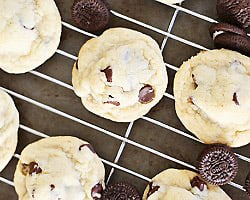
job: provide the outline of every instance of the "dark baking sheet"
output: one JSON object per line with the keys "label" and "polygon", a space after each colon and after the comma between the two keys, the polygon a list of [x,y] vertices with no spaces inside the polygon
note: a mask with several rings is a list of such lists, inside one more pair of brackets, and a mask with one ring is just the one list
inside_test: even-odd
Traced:
{"label": "dark baking sheet", "polygon": [[[4,87],[81,119],[124,137],[129,123],[116,123],[99,117],[87,111],[82,105],[79,98],[75,95],[73,91],[29,73],[21,75],[10,75],[0,70],[0,86]],[[14,97],[15,102],[20,114],[21,124],[52,136],[59,135],[73,135],[88,141],[93,144],[99,155],[106,160],[113,162],[122,141],[106,135],[98,131],[38,107],[18,98]],[[198,153],[206,146],[154,124],[143,119],[139,119],[134,124],[129,139],[195,166]],[[152,0],[108,0],[113,10],[163,30],[167,30],[175,9]],[[150,178],[165,169],[170,168],[184,169],[185,167],[127,143],[118,163],[121,166],[139,173]],[[211,23],[179,11],[171,33],[201,45],[207,48],[213,48],[212,41],[207,30]],[[74,61],[56,53],[52,58],[36,70],[66,83],[71,84],[71,71]],[[163,52],[165,62],[179,67],[183,61],[196,54],[200,50],[169,38]],[[174,101],[164,96],[161,102],[149,112],[147,116],[188,133],[176,116],[174,108]],[[76,56],[82,44],[90,38],[67,28],[63,27],[60,49]],[[216,19],[215,0],[187,0],[181,6]],[[165,36],[148,29],[112,15],[109,27],[125,27],[134,29],[152,36],[161,45]],[[130,182],[136,185],[142,194],[147,182],[141,179],[120,170],[116,169],[111,178],[111,182],[123,180]],[[62,16],[63,21],[75,25],[71,18],[71,7],[73,0],[56,0]],[[19,129],[19,141],[16,153],[19,154],[26,145],[39,139],[40,137]],[[17,197],[12,186],[0,182],[0,200],[15,200]],[[235,181],[242,186],[250,167],[250,163],[239,159],[240,169]],[[242,191],[228,185],[222,188],[235,200],[248,200],[247,195]],[[12,181],[17,159],[14,157],[0,176]],[[168,93],[172,94],[173,82],[175,71],[168,68],[169,80]],[[248,157],[250,156],[250,145],[240,148],[234,149],[234,151]],[[105,164],[107,177],[110,173],[111,167]]]}

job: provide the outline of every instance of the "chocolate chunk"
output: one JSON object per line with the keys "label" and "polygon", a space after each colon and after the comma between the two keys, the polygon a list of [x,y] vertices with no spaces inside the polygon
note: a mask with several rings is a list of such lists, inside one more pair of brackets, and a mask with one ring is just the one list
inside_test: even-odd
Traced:
{"label": "chocolate chunk", "polygon": [[53,184],[50,185],[51,190],[52,192],[55,188],[55,185]]}
{"label": "chocolate chunk", "polygon": [[78,69],[79,69],[78,63],[78,59],[75,64],[77,70]]}
{"label": "chocolate chunk", "polygon": [[97,184],[93,187],[91,191],[91,195],[94,200],[100,199],[102,197],[103,189],[102,184],[99,183]]}
{"label": "chocolate chunk", "polygon": [[238,164],[236,156],[234,154],[228,146],[220,144],[216,144],[212,145],[209,145],[209,147],[202,151],[202,152],[198,159],[198,169],[202,179],[207,182],[211,184],[218,185],[224,185],[232,181],[235,177],[238,171]]}
{"label": "chocolate chunk", "polygon": [[[237,51],[245,55],[250,56],[250,36],[249,38],[246,32],[246,31],[242,29],[235,26],[223,23],[219,23],[221,24],[213,24],[210,28],[210,33],[214,40],[215,47],[218,48],[224,48]],[[216,33],[220,32],[220,33],[216,35]]]}
{"label": "chocolate chunk", "polygon": [[197,81],[194,74],[192,74],[192,78],[194,83],[195,90],[198,86]]}
{"label": "chocolate chunk", "polygon": [[79,151],[81,151],[82,148],[86,146],[87,147],[94,153],[96,153],[92,145],[90,144],[84,144],[79,147]]}
{"label": "chocolate chunk", "polygon": [[72,7],[72,17],[77,24],[79,26],[85,30],[93,32],[97,31],[102,30],[108,25],[110,17],[110,13],[109,8],[106,1],[98,0],[75,0]]}
{"label": "chocolate chunk", "polygon": [[35,173],[35,174],[39,174],[42,173],[42,169],[40,168],[36,162],[32,162],[28,164],[22,164],[22,171],[23,175],[27,176],[26,175],[28,174],[31,175]]}
{"label": "chocolate chunk", "polygon": [[107,101],[103,103],[112,104],[116,106],[120,106],[120,102],[116,101]]}
{"label": "chocolate chunk", "polygon": [[245,181],[245,186],[244,187],[249,197],[250,197],[250,171]]}
{"label": "chocolate chunk", "polygon": [[193,99],[193,97],[189,97],[187,100],[187,102],[192,104],[195,105]]}
{"label": "chocolate chunk", "polygon": [[191,181],[191,185],[192,187],[196,187],[201,191],[203,191],[205,187],[206,183],[201,180],[198,176],[195,176]]}
{"label": "chocolate chunk", "polygon": [[232,100],[234,101],[236,105],[240,105],[239,100],[238,102],[237,94],[235,92],[233,95],[233,99]]}
{"label": "chocolate chunk", "polygon": [[238,26],[246,28],[250,25],[250,1],[248,0],[217,0],[217,12],[219,17],[222,21],[237,25]]}
{"label": "chocolate chunk", "polygon": [[139,93],[139,102],[143,104],[145,104],[149,103],[154,99],[155,95],[155,93],[153,87],[149,85],[146,85],[142,88],[141,89]]}
{"label": "chocolate chunk", "polygon": [[212,38],[215,32],[219,32],[221,31],[231,33],[235,33],[235,34],[247,37],[247,32],[243,29],[233,25],[226,23],[216,23],[212,24],[210,28],[209,27],[209,31]]}
{"label": "chocolate chunk", "polygon": [[107,80],[107,82],[112,82],[112,73],[113,75],[112,68],[109,66],[103,70],[100,71],[106,74],[105,75]]}
{"label": "chocolate chunk", "polygon": [[34,30],[35,28],[34,27],[30,28],[26,27],[28,26],[23,25],[24,28],[30,30]]}
{"label": "chocolate chunk", "polygon": [[141,200],[141,198],[137,190],[133,185],[123,182],[119,182],[117,183],[111,184],[107,186],[103,193],[103,200]]}
{"label": "chocolate chunk", "polygon": [[157,191],[159,190],[160,186],[153,186],[153,182],[150,182],[148,186],[149,186],[149,190],[147,196],[147,198]]}

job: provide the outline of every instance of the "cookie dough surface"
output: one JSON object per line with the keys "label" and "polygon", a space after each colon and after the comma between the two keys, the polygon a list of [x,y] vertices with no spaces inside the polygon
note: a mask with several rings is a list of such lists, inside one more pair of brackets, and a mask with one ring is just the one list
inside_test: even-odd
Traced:
{"label": "cookie dough surface", "polygon": [[61,32],[61,20],[59,12],[54,1],[55,0],[16,0],[12,1],[0,0],[0,68],[9,73],[24,73],[38,67],[54,54],[59,44]]}
{"label": "cookie dough surface", "polygon": [[156,176],[152,179],[152,183],[153,187],[160,187],[148,197],[148,193],[150,189],[148,185],[144,193],[143,200],[217,200],[215,199],[222,200],[232,200],[220,187],[211,185],[205,185],[202,192],[197,186],[193,187],[191,185],[191,181],[198,175],[192,171],[184,170],[169,169],[162,172]]}
{"label": "cookie dough surface", "polygon": [[93,194],[100,185],[104,190],[104,176],[105,172],[103,164],[97,155],[93,150],[91,146],[86,142],[74,137],[64,136],[62,137],[53,137],[44,139],[29,145],[22,151],[21,156],[16,169],[14,180],[15,188],[20,200],[53,200],[57,199],[66,200],[93,200],[93,196],[97,197],[101,194]]}
{"label": "cookie dough surface", "polygon": [[163,96],[167,86],[167,74],[165,65],[158,44],[150,37],[139,32],[123,28],[114,28],[106,31],[100,37],[89,40],[80,50],[78,62],[74,65],[73,72],[73,84],[75,92],[82,100],[82,102],[87,109],[96,114],[114,121],[126,122],[135,120],[147,113],[152,107],[158,103]]}
{"label": "cookie dough surface", "polygon": [[9,95],[5,92],[1,90],[0,91],[0,171],[4,170],[3,169],[8,163],[12,157],[15,151],[17,144],[19,121],[19,114],[15,106],[13,101]]}
{"label": "cookie dough surface", "polygon": [[250,142],[250,64],[250,58],[233,51],[222,49],[203,52],[183,63],[180,69],[176,74],[174,82],[174,93],[176,101],[176,111],[178,116],[185,126],[189,130],[193,133],[205,143],[219,143],[226,144],[232,147],[237,147],[245,145]]}

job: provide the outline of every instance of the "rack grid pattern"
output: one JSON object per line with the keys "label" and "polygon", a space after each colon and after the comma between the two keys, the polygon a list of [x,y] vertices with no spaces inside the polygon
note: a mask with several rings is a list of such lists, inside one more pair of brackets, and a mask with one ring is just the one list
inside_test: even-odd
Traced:
{"label": "rack grid pattern", "polygon": [[[96,130],[101,134],[108,135],[122,142],[114,160],[115,161],[104,160],[106,159],[101,159],[105,164],[110,166],[111,168],[110,172],[108,176],[107,183],[108,183],[113,174],[115,170],[120,170],[130,174],[146,181],[150,181],[150,178],[136,172],[125,167],[121,166],[117,164],[122,154],[126,144],[129,144],[163,158],[172,161],[181,165],[185,167],[196,171],[196,167],[184,161],[175,158],[139,143],[132,140],[128,139],[134,124],[134,122],[130,122],[127,128],[125,135],[121,136],[113,132],[109,131],[94,124],[90,123],[71,115],[54,108],[50,106],[39,102],[28,97],[6,88],[0,87],[3,90],[15,97],[22,100],[53,113],[78,123]],[[165,5],[176,9],[172,17],[169,25],[166,32],[165,31],[124,15],[113,10],[110,12],[115,16],[133,23],[143,27],[160,34],[164,36],[161,46],[161,51],[163,51],[166,45],[169,38],[201,50],[208,50],[206,47],[177,36],[171,33],[172,29],[174,25],[179,12],[183,12],[193,16],[211,23],[216,23],[217,21],[213,19],[188,9],[181,7],[181,5],[170,5],[165,3]],[[187,138],[202,143],[199,139],[185,132],[175,128],[167,124],[151,118],[144,116],[140,118],[144,120]],[[35,70],[28,73],[30,73],[38,77],[46,80],[70,90],[74,90],[72,86],[68,84],[49,76]],[[93,34],[80,29],[66,22],[62,22],[63,26],[69,29],[80,33],[90,37],[98,37]],[[20,124],[20,129],[24,130],[29,133],[36,135],[43,138],[49,136],[44,133],[38,131],[24,125]],[[58,49],[56,53],[66,57],[73,60],[77,60],[77,56],[71,54],[62,50]],[[250,158],[246,156],[235,153],[238,158],[250,164]],[[14,187],[13,181],[7,179],[3,177],[0,177],[0,181]],[[231,181],[230,185],[240,190],[245,191],[244,187],[242,185],[232,182]],[[178,71],[178,67],[165,63],[166,67],[174,71]],[[174,101],[174,96],[168,93],[165,93],[164,98],[168,98]],[[17,159],[19,159],[20,155],[16,154],[13,156]],[[161,3],[163,3],[162,0],[154,0]]]}

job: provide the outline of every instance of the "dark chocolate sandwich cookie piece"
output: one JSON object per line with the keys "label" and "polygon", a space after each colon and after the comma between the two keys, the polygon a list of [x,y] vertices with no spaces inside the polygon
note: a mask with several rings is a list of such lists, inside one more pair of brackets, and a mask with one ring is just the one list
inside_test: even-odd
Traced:
{"label": "dark chocolate sandwich cookie piece", "polygon": [[246,28],[250,26],[250,1],[248,0],[217,0],[217,12],[219,17],[222,21],[234,24],[244,28]]}
{"label": "dark chocolate sandwich cookie piece", "polygon": [[104,29],[107,25],[109,21],[110,17],[110,12],[106,1],[98,0],[75,0],[72,7],[72,17],[77,24],[79,26],[85,30],[93,32],[98,31]]}
{"label": "dark chocolate sandwich cookie piece", "polygon": [[246,31],[233,25],[228,24],[224,23],[220,23],[218,24],[214,24],[210,27],[209,31],[211,36],[213,37],[214,43],[216,48],[224,48],[237,51],[245,55],[250,56],[250,37],[248,36]]}
{"label": "dark chocolate sandwich cookie piece", "polygon": [[102,199],[105,200],[141,200],[140,196],[136,188],[130,184],[123,182],[119,182],[117,183],[108,185],[106,189],[104,190]]}
{"label": "dark chocolate sandwich cookie piece", "polygon": [[213,145],[209,145],[209,147],[202,151],[202,152],[198,159],[198,169],[201,177],[205,182],[216,185],[224,185],[230,182],[235,178],[238,171],[238,164],[236,156],[234,154],[228,146],[219,144],[215,144]]}
{"label": "dark chocolate sandwich cookie piece", "polygon": [[248,195],[250,198],[250,171],[246,179],[245,183],[245,187],[243,188],[245,188]]}
{"label": "dark chocolate sandwich cookie piece", "polygon": [[223,32],[233,33],[236,34],[247,37],[247,32],[243,29],[238,27],[231,24],[225,23],[215,23],[213,24],[212,24],[210,28],[209,29],[209,30],[211,37],[215,37],[217,33],[218,34],[219,34]]}

